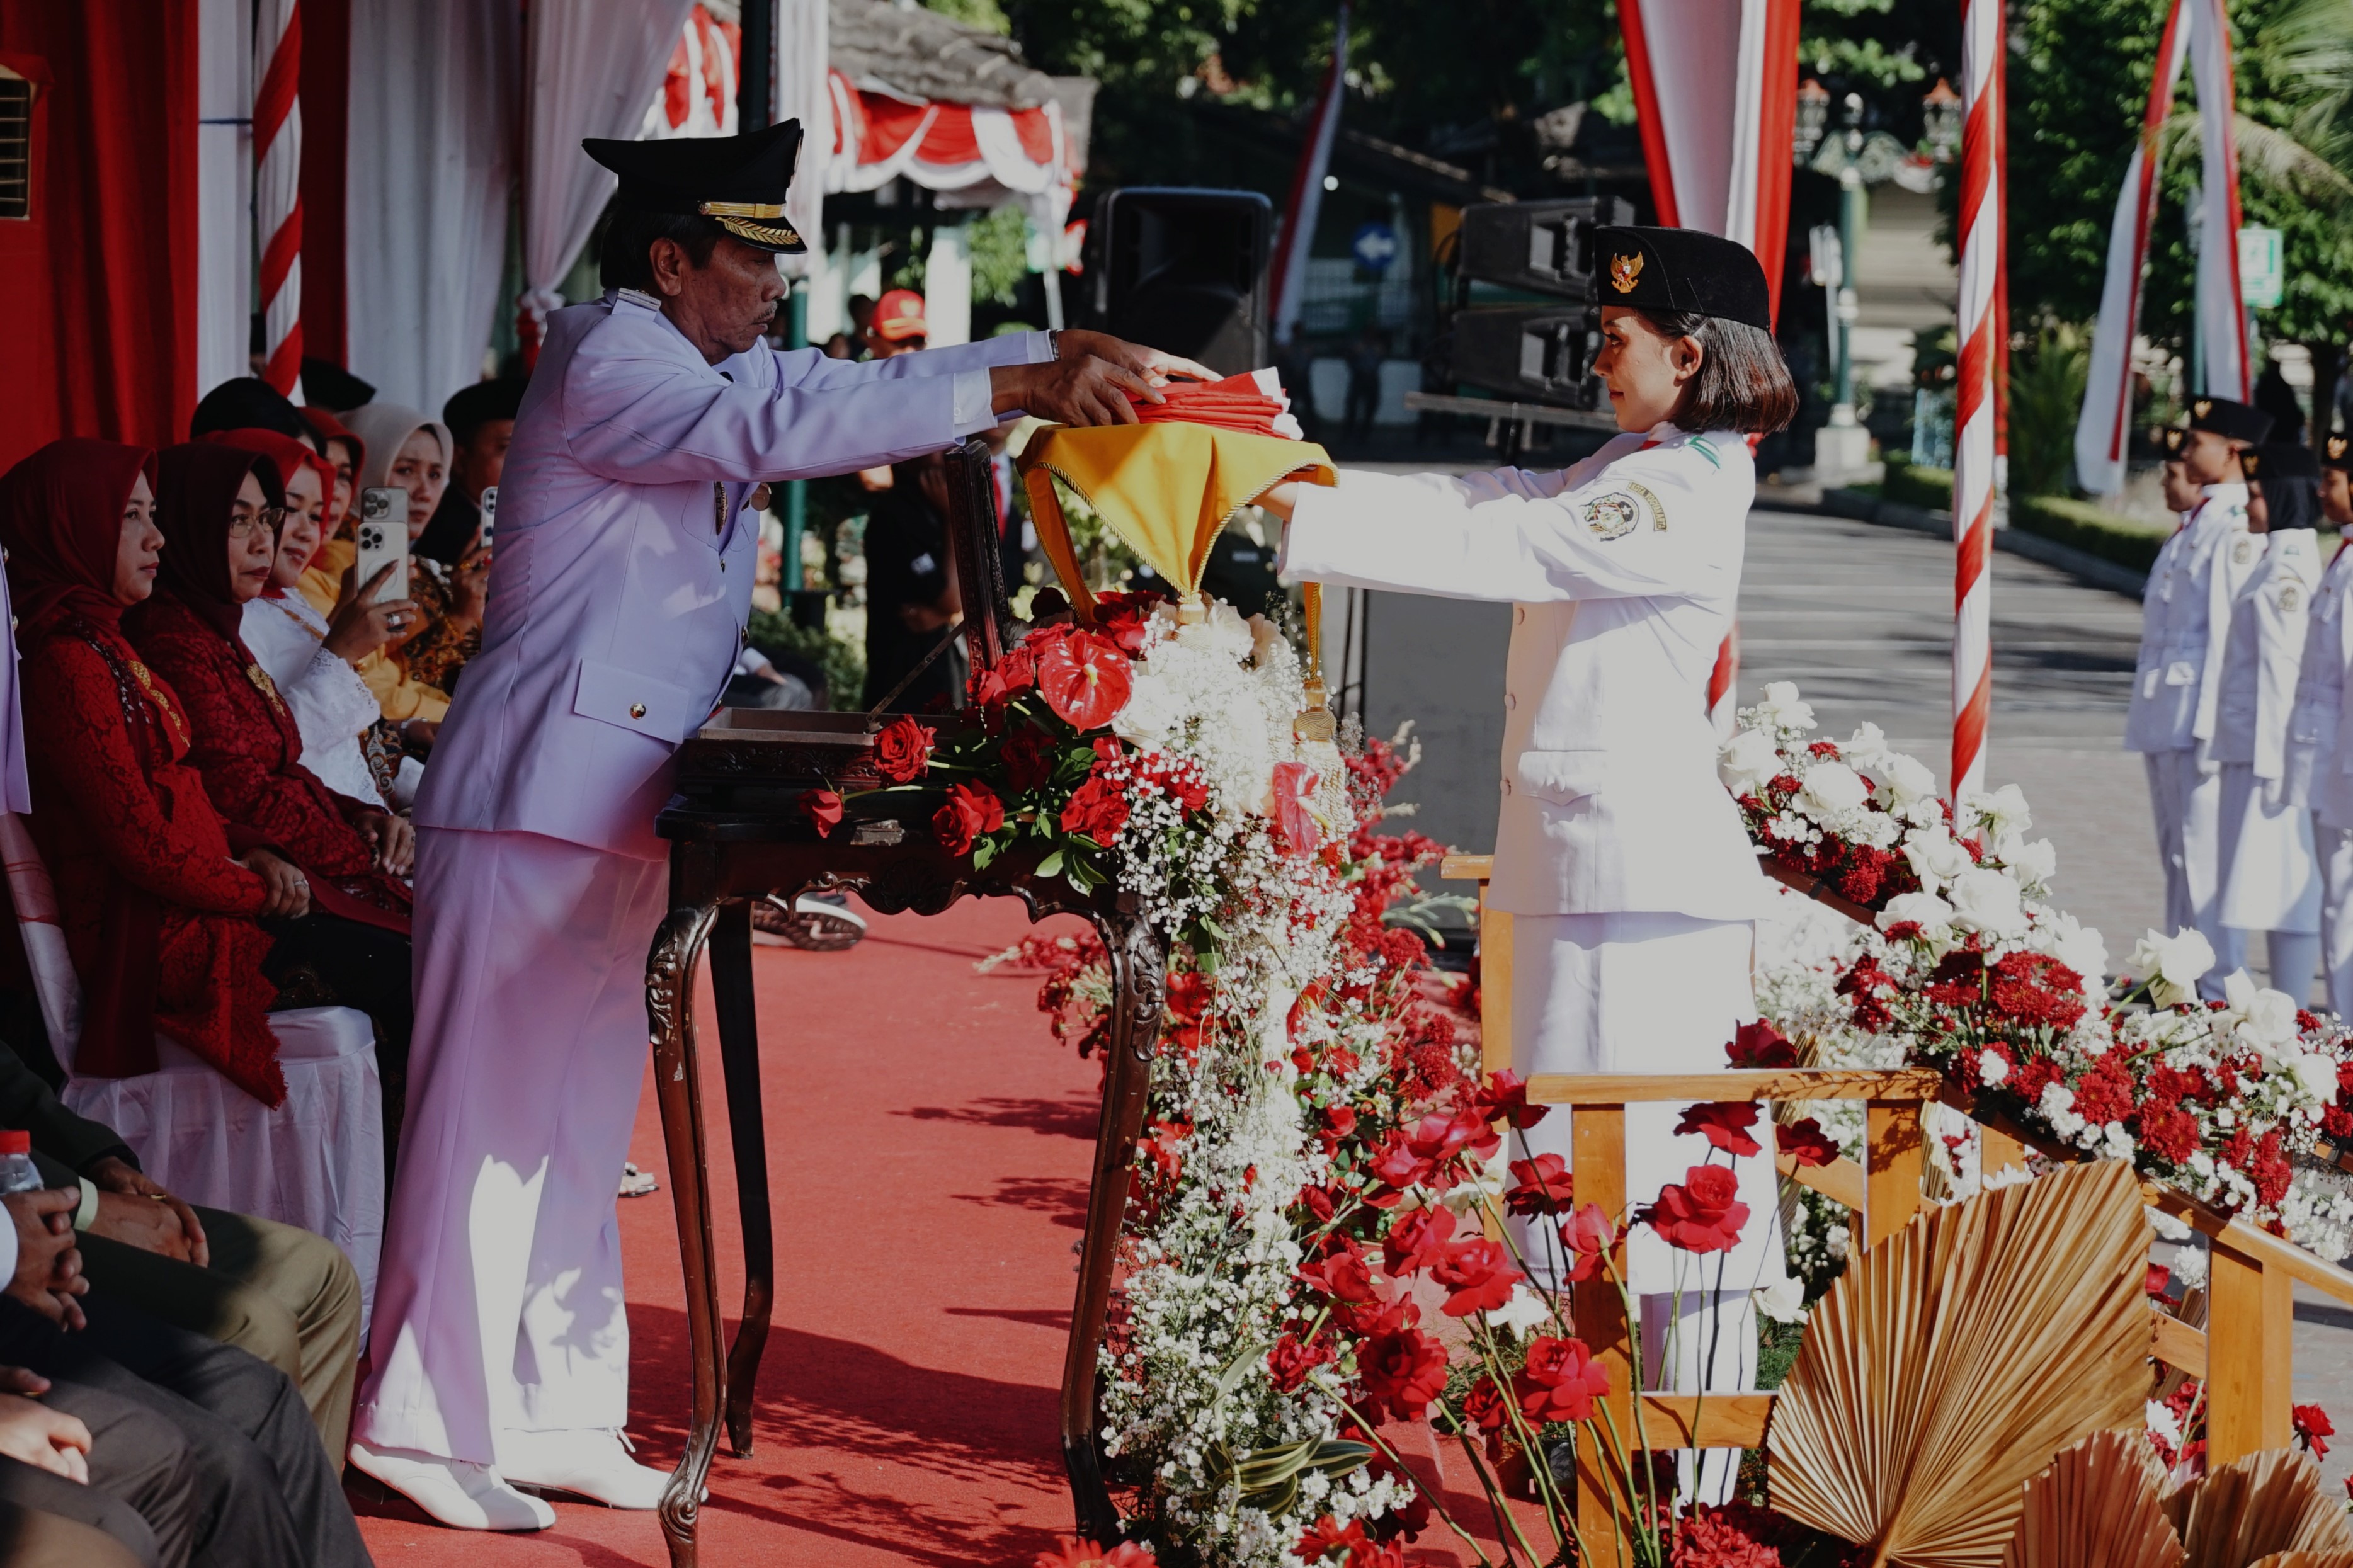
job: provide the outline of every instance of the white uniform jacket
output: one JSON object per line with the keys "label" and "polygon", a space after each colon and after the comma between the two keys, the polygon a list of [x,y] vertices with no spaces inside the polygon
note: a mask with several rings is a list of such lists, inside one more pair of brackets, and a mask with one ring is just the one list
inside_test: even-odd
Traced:
{"label": "white uniform jacket", "polygon": [[753,584],[758,528],[737,515],[753,483],[851,471],[939,450],[994,423],[987,368],[1050,357],[1042,332],[860,363],[760,345],[712,366],[645,295],[623,290],[555,314],[520,412],[503,477],[482,651],[469,663],[415,806],[417,824],[437,828],[523,831],[649,858],[663,853],[652,820],[670,795],[673,750],[712,713],[739,652]]}
{"label": "white uniform jacket", "polygon": [[2196,513],[2183,512],[2153,563],[2144,587],[2142,630],[2125,729],[2124,750],[2144,753],[2179,749],[2172,741],[2171,711],[2181,704],[2165,682],[2175,600],[2183,590],[2193,536],[2190,525]]}
{"label": "white uniform jacket", "polygon": [[1490,898],[1496,909],[1525,913],[1675,912],[1715,921],[1756,919],[1766,908],[1766,888],[1734,803],[1717,780],[1705,686],[1735,611],[1755,474],[1746,441],[1730,431],[1694,436],[1662,423],[1646,437],[1627,433],[1568,470],[1541,474],[1509,468],[1460,478],[1341,472],[1337,489],[1303,489],[1286,537],[1284,573],[1289,579],[1515,604],[1507,667],[1501,805]]}
{"label": "white uniform jacket", "polygon": [[2283,794],[2289,802],[2313,810],[2323,826],[2353,828],[2353,753],[2340,745],[2340,739],[2353,739],[2353,727],[2343,709],[2353,684],[2346,679],[2353,661],[2353,548],[2339,548],[2327,566],[2314,595],[2285,749]]}
{"label": "white uniform jacket", "polygon": [[2251,763],[2256,779],[2280,781],[2284,773],[2286,743],[2314,594],[2322,574],[2315,531],[2297,528],[2247,539],[2264,545],[2262,562],[2242,584],[2231,608],[2211,756],[2221,763]]}
{"label": "white uniform jacket", "polygon": [[2242,484],[2207,486],[2191,527],[2203,530],[2203,542],[2194,542],[2188,564],[2189,582],[2174,619],[2168,656],[2167,685],[2184,689],[2189,723],[2189,737],[2178,749],[2210,743],[2214,736],[2232,608],[2242,587],[2263,559],[2264,540],[2247,531],[2247,488]]}

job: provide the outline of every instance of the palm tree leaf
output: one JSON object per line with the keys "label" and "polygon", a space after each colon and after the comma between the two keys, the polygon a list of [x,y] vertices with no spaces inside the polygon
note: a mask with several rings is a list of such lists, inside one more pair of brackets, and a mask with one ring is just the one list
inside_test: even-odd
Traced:
{"label": "palm tree leaf", "polygon": [[2257,1452],[2210,1473],[2202,1481],[2167,1500],[2185,1542],[2187,1568],[2241,1568],[2268,1555],[2288,1552],[2353,1553],[2353,1527],[2348,1526],[2341,1503],[2330,1501],[2323,1493],[2319,1468],[2308,1455],[2284,1448]]}
{"label": "palm tree leaf", "polygon": [[2145,1436],[2137,1432],[2097,1431],[2054,1457],[2050,1467],[2026,1485],[2021,1519],[2002,1558],[2003,1568],[2181,1568],[2183,1551],[2179,1535],[2161,1502],[2163,1477]]}
{"label": "palm tree leaf", "polygon": [[2024,1487],[2061,1450],[2095,1431],[2140,1426],[2148,1381],[2148,1314],[2142,1286],[2151,1238],[2131,1169],[2105,1162],[2068,1169],[1926,1215],[1857,1259],[1812,1314],[1799,1359],[1782,1390],[1769,1437],[1770,1493],[1776,1510],[1915,1568],[1997,1568],[2023,1509]]}
{"label": "palm tree leaf", "polygon": [[[2302,199],[2330,209],[2353,205],[2353,180],[2321,150],[2306,144],[2296,134],[2258,122],[2242,114],[2234,114],[2232,122],[2242,174]],[[2203,131],[2198,110],[2179,110],[2167,120],[2161,133],[2161,156],[2170,156],[2186,147],[2194,147]]]}

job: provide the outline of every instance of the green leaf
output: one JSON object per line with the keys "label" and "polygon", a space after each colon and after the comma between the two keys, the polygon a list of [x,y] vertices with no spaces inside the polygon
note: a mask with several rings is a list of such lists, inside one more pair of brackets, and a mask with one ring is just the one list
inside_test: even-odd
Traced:
{"label": "green leaf", "polygon": [[1036,874],[1043,878],[1050,878],[1062,871],[1064,863],[1064,853],[1060,847],[1049,853],[1039,864]]}
{"label": "green leaf", "polygon": [[998,853],[1000,846],[992,838],[982,838],[976,841],[972,853],[973,863],[976,869],[985,869]]}

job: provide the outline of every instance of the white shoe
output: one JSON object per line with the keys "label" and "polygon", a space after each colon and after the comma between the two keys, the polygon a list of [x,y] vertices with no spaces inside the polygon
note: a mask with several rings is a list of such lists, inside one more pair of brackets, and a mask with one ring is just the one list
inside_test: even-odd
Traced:
{"label": "white shoe", "polygon": [[622,1435],[607,1429],[532,1432],[506,1431],[500,1433],[501,1473],[516,1486],[571,1494],[617,1509],[642,1510],[657,1510],[672,1473],[636,1463]]}
{"label": "white shoe", "polygon": [[546,1502],[516,1490],[491,1466],[450,1459],[416,1450],[369,1447],[354,1441],[350,1448],[351,1464],[412,1501],[437,1521],[453,1528],[480,1531],[537,1531],[554,1526],[555,1512]]}

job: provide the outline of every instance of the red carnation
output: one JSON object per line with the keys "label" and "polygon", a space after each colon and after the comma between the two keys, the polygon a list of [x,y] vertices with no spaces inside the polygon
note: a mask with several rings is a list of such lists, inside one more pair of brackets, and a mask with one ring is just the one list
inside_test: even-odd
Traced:
{"label": "red carnation", "polygon": [[1000,755],[1008,774],[1008,782],[1016,792],[1024,792],[1045,784],[1052,774],[1055,760],[1052,745],[1039,731],[1025,727],[1008,735],[1002,745]]}
{"label": "red carnation", "polygon": [[885,777],[899,783],[911,783],[922,776],[927,768],[935,738],[935,731],[909,717],[901,717],[881,730],[875,739],[877,768]]}
{"label": "red carnation", "polygon": [[1451,1293],[1440,1310],[1448,1316],[1460,1317],[1501,1308],[1511,1297],[1514,1285],[1525,1277],[1510,1264],[1507,1254],[1498,1243],[1482,1238],[1451,1243],[1431,1265],[1429,1276]]}
{"label": "red carnation", "polygon": [[1525,1368],[1513,1380],[1524,1415],[1533,1424],[1591,1419],[1594,1400],[1609,1393],[1606,1371],[1592,1361],[1587,1346],[1579,1340],[1540,1337],[1530,1342]]}
{"label": "red carnation", "polygon": [[1474,1106],[1480,1118],[1488,1121],[1505,1121],[1514,1128],[1525,1130],[1541,1121],[1549,1112],[1550,1106],[1529,1104],[1526,1082],[1507,1068],[1493,1073],[1487,1083],[1475,1090]]}
{"label": "red carnation", "polygon": [[1677,1134],[1701,1133],[1715,1147],[1739,1157],[1759,1153],[1762,1147],[1747,1130],[1756,1124],[1758,1113],[1755,1102],[1715,1102],[1692,1105],[1675,1129]]}
{"label": "red carnation", "polygon": [[1130,660],[1115,641],[1099,632],[1073,628],[1048,639],[1036,657],[1038,686],[1050,709],[1082,731],[1103,726],[1125,706],[1133,688]]}
{"label": "red carnation", "polygon": [[1293,1333],[1285,1332],[1268,1354],[1267,1361],[1271,1382],[1278,1393],[1295,1393],[1303,1385],[1308,1374],[1314,1367],[1332,1362],[1335,1358],[1330,1343],[1320,1339],[1303,1344]]}
{"label": "red carnation", "polygon": [[1440,1258],[1457,1224],[1451,1212],[1442,1207],[1426,1206],[1410,1212],[1394,1223],[1384,1244],[1384,1259],[1388,1275],[1400,1279],[1419,1270]]}
{"label": "red carnation", "polygon": [[962,856],[970,853],[976,837],[1002,828],[1005,818],[1002,802],[986,784],[961,781],[950,787],[946,801],[933,816],[935,839],[950,855]]}
{"label": "red carnation", "polygon": [[1089,837],[1106,847],[1113,844],[1130,816],[1130,805],[1119,786],[1101,777],[1093,775],[1082,783],[1060,813],[1060,825],[1066,833]]}
{"label": "red carnation", "polygon": [[1616,1240],[1615,1229],[1599,1205],[1588,1203],[1561,1222],[1560,1237],[1570,1257],[1570,1282],[1580,1282],[1595,1278]]}
{"label": "red carnation", "polygon": [[1731,1169],[1709,1164],[1690,1167],[1683,1185],[1667,1184],[1644,1218],[1670,1246],[1696,1254],[1729,1250],[1737,1243],[1750,1214],[1749,1206],[1737,1200],[1737,1180]]}
{"label": "red carnation", "polygon": [[1533,1160],[1511,1162],[1509,1169],[1515,1184],[1505,1193],[1506,1210],[1514,1215],[1531,1215],[1564,1213],[1573,1203],[1573,1179],[1559,1154],[1539,1153]]}
{"label": "red carnation", "polygon": [[1776,1140],[1779,1152],[1791,1156],[1801,1166],[1824,1166],[1841,1157],[1837,1144],[1824,1133],[1818,1121],[1809,1118],[1793,1124],[1776,1127]]}
{"label": "red carnation", "polygon": [[1736,1500],[1718,1507],[1699,1503],[1678,1523],[1672,1562],[1675,1568],[1782,1568],[1783,1559],[1779,1551],[1780,1520],[1767,1511]]}
{"label": "red carnation", "polygon": [[844,805],[841,795],[829,789],[818,789],[803,794],[799,803],[802,810],[820,837],[828,837],[834,826],[841,821],[844,812]]}
{"label": "red carnation", "polygon": [[1449,1361],[1442,1344],[1415,1327],[1409,1303],[1405,1311],[1384,1315],[1383,1322],[1356,1348],[1358,1374],[1365,1391],[1367,1414],[1383,1408],[1398,1420],[1422,1419],[1430,1403],[1444,1391]]}
{"label": "red carnation", "polygon": [[1735,1037],[1726,1047],[1727,1058],[1733,1068],[1753,1069],[1792,1068],[1798,1064],[1795,1047],[1769,1021],[1760,1020],[1737,1026]]}

